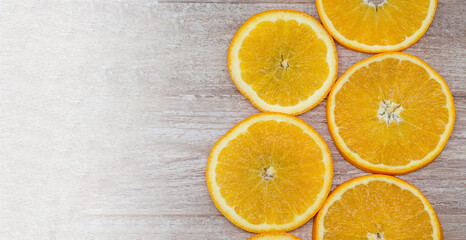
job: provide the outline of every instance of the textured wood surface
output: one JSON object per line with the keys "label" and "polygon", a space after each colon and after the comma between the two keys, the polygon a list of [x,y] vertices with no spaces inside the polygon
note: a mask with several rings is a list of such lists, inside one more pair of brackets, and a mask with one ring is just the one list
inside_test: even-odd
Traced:
{"label": "textured wood surface", "polygon": [[[246,0],[240,1],[102,1],[0,1],[0,32],[0,213],[0,239],[245,239],[253,235],[234,226],[219,213],[210,199],[205,183],[205,167],[208,154],[215,141],[236,123],[258,111],[237,90],[229,78],[226,63],[227,50],[234,33],[248,17],[263,10],[282,8],[304,11],[318,18],[313,1]],[[406,51],[424,60],[444,77],[454,95],[457,117],[452,136],[438,159],[423,169],[400,177],[419,188],[432,204],[441,221],[446,239],[462,240],[466,234],[466,47],[465,17],[466,2],[462,0],[439,0],[436,15],[430,28],[422,39]],[[346,162],[335,149],[326,125],[325,100],[315,108],[299,117],[316,129],[328,143],[334,160],[334,180],[332,188],[351,178],[366,174]],[[349,66],[371,55],[354,52],[337,46],[340,76]],[[311,239],[312,220],[292,233],[304,239]]]}

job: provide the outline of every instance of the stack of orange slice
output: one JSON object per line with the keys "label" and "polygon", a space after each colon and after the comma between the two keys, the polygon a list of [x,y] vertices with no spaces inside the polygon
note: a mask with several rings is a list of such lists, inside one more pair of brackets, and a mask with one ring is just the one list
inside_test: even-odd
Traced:
{"label": "stack of orange slice", "polygon": [[339,186],[327,199],[333,176],[333,166],[329,149],[320,135],[303,121],[289,115],[298,115],[312,108],[324,99],[330,90],[327,105],[327,121],[331,137],[344,158],[357,167],[368,172],[394,175],[412,172],[432,162],[444,147],[453,129],[455,114],[453,99],[447,84],[435,71],[419,58],[408,54],[392,52],[379,54],[357,63],[346,71],[332,87],[337,75],[337,57],[332,35],[341,45],[354,50],[372,53],[403,50],[419,40],[431,23],[436,9],[436,0],[403,1],[399,0],[348,0],[343,3],[338,0],[317,0],[316,4],[321,20],[331,35],[312,17],[304,13],[291,10],[274,10],[256,14],[245,22],[234,36],[228,52],[228,68],[234,84],[257,108],[267,113],[256,114],[237,124],[214,145],[207,163],[207,185],[212,198],[219,211],[235,225],[250,232],[262,233],[249,239],[300,239],[290,234],[276,231],[289,231],[301,226],[320,211],[314,221],[313,239],[367,239],[372,240],[395,239],[443,239],[440,223],[431,205],[418,189],[403,180],[388,175],[370,175],[353,179]]}

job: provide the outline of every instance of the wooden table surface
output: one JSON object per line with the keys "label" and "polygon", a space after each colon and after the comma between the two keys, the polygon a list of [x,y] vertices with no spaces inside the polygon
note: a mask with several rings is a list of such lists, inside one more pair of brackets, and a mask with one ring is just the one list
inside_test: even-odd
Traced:
{"label": "wooden table surface", "polygon": [[[226,60],[229,43],[239,26],[249,17],[264,10],[285,8],[305,11],[318,19],[314,1],[298,0],[225,1],[205,0],[179,1],[106,1],[94,0],[62,1],[0,1],[0,8],[0,227],[0,239],[246,239],[253,235],[234,226],[218,212],[211,200],[205,182],[205,168],[208,154],[213,144],[237,122],[258,112],[235,87],[228,74]],[[405,51],[423,59],[445,79],[453,93],[457,115],[454,130],[445,148],[436,161],[421,170],[400,177],[419,188],[432,204],[441,221],[446,239],[466,239],[466,48],[466,2],[462,0],[439,0],[435,17],[429,29],[420,41]],[[299,116],[319,132],[329,145],[334,160],[334,179],[332,189],[346,180],[366,174],[346,162],[337,151],[329,135],[326,123],[325,100],[312,110]],[[351,65],[371,55],[351,51],[337,45],[340,75]],[[292,232],[303,239],[311,239],[312,221]]]}

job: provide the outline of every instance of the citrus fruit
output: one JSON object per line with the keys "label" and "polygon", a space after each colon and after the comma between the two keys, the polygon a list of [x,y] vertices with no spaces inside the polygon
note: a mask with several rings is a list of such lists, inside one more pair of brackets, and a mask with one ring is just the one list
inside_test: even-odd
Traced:
{"label": "citrus fruit", "polygon": [[331,194],[314,220],[313,233],[313,240],[341,240],[345,239],[366,240],[408,239],[423,240],[436,240],[443,239],[443,233],[438,219],[431,205],[418,189],[406,182],[395,177],[384,175],[368,175],[350,180],[337,187]]}
{"label": "citrus fruit", "polygon": [[321,20],[323,24],[334,38],[342,45],[353,50],[372,53],[391,51],[399,51],[408,47],[415,43],[424,35],[433,19],[436,10],[437,0],[418,0],[414,1],[394,0],[347,0],[343,2],[340,0],[316,0],[316,6]]}
{"label": "citrus fruit", "polygon": [[301,239],[289,233],[283,232],[272,232],[270,233],[264,233],[258,234],[248,239],[249,240],[301,240]]}
{"label": "citrus fruit", "polygon": [[228,66],[230,75],[233,81],[242,94],[246,96],[259,110],[270,112],[280,112],[295,115],[302,113],[312,108],[325,98],[337,76],[337,57],[336,50],[333,40],[323,27],[311,16],[305,13],[291,10],[271,10],[254,15],[243,24],[233,38],[228,53]]}
{"label": "citrus fruit", "polygon": [[330,189],[333,173],[331,156],[327,145],[317,132],[300,119],[279,113],[259,113],[248,118],[239,123],[223,136],[214,146],[208,158],[206,177],[209,191],[214,203],[220,212],[235,225],[247,231],[254,232],[288,231],[297,228],[313,217],[325,200]]}
{"label": "citrus fruit", "polygon": [[346,71],[338,80],[328,97],[327,110],[327,120],[331,136],[340,152],[349,162],[363,170],[375,173],[396,174],[403,174],[414,171],[432,162],[444,147],[452,131],[455,118],[455,110],[452,96],[446,83],[437,73],[424,62],[415,56],[404,53],[384,53],[373,56],[355,64]]}

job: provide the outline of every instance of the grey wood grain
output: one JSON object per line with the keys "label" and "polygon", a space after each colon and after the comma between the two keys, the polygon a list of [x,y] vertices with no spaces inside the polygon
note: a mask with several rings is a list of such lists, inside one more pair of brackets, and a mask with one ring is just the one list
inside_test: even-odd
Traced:
{"label": "grey wood grain", "polygon": [[[313,1],[270,1],[259,3],[250,0],[240,3],[208,1],[204,3],[140,1],[128,2],[82,1],[0,2],[0,150],[0,239],[245,239],[252,235],[232,225],[217,211],[210,198],[205,183],[205,167],[208,154],[215,141],[239,121],[258,112],[234,86],[228,75],[226,57],[229,42],[240,25],[251,15],[268,9],[289,8],[306,12],[318,18]],[[466,232],[466,85],[464,81],[466,62],[464,1],[440,1],[433,23],[423,38],[406,51],[423,59],[445,78],[454,95],[457,117],[452,136],[438,159],[423,169],[401,177],[419,188],[432,204],[440,219],[447,239],[463,239]],[[330,147],[334,161],[334,187],[349,179],[366,174],[346,162],[335,149],[326,125],[325,100],[315,108],[299,117],[307,122],[321,134]],[[340,76],[349,66],[371,55],[351,51],[337,46]],[[313,225],[312,220],[292,233],[309,240]]]}

